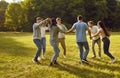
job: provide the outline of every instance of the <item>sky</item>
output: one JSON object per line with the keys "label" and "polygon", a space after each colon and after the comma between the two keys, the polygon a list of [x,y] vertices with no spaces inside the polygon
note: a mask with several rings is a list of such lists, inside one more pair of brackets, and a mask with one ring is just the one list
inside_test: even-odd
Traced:
{"label": "sky", "polygon": [[24,0],[5,0],[5,1],[10,3],[14,1],[15,2],[22,1]]}

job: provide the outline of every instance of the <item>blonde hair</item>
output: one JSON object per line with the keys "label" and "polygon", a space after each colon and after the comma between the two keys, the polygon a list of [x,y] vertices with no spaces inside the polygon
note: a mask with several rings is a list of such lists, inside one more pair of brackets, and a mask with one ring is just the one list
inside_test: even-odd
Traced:
{"label": "blonde hair", "polygon": [[57,20],[61,20],[60,16],[59,18],[58,16],[56,19],[57,22]]}

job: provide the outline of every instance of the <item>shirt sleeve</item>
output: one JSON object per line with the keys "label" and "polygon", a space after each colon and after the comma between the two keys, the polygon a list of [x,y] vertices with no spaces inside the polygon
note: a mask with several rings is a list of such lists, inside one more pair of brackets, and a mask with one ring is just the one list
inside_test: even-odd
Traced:
{"label": "shirt sleeve", "polygon": [[76,24],[73,24],[72,29],[76,29]]}
{"label": "shirt sleeve", "polygon": [[65,31],[67,31],[68,30],[64,24],[63,26]]}
{"label": "shirt sleeve", "polygon": [[46,20],[43,20],[43,21],[37,24],[38,25],[34,24],[34,28],[36,28],[42,26],[42,24],[45,24]]}
{"label": "shirt sleeve", "polygon": [[85,22],[85,29],[88,30],[89,28],[87,24]]}

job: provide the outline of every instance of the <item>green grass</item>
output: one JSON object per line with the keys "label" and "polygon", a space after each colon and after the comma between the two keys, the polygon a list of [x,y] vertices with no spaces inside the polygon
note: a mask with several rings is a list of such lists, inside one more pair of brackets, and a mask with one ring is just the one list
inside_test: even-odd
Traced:
{"label": "green grass", "polygon": [[[111,41],[110,52],[116,57],[117,61],[117,62],[113,64],[109,64],[110,59],[102,52],[102,59],[100,60],[96,58],[97,59],[91,59],[92,54],[91,49],[88,56],[88,60],[90,63],[90,65],[80,65],[79,62],[79,58],[77,46],[75,42],[75,35],[71,34],[67,34],[66,37],[67,54],[67,58],[63,58],[62,54],[63,55],[62,49],[60,46],[61,51],[59,56],[58,61],[60,64],[60,65],[52,67],[49,66],[50,61],[53,54],[53,50],[49,43],[49,34],[47,34],[47,50],[45,55],[46,59],[41,61],[42,64],[38,65],[33,63],[31,60],[35,54],[36,48],[32,40],[32,33],[28,33],[10,32],[0,32],[0,78],[120,78],[120,37],[120,32],[114,32],[110,38]],[[88,38],[89,44],[91,47],[91,42]],[[96,48],[97,50],[97,45]]]}

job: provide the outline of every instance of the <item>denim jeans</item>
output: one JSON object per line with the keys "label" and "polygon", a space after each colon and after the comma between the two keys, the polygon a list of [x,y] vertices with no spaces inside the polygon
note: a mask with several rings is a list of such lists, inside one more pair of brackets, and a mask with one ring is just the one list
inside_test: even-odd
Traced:
{"label": "denim jeans", "polygon": [[36,59],[40,56],[41,52],[41,40],[39,39],[33,39],[33,41],[35,44],[38,50],[37,49],[36,53],[34,57],[34,60],[38,60]]}
{"label": "denim jeans", "polygon": [[46,38],[44,37],[42,37],[41,40],[42,50],[44,56],[46,49]]}
{"label": "denim jeans", "polygon": [[[80,57],[81,63],[83,59],[86,59],[89,52],[89,47],[88,42],[77,42],[80,54]],[[84,50],[85,47],[85,52]]]}
{"label": "denim jeans", "polygon": [[110,52],[109,51],[110,40],[106,37],[105,37],[101,40],[103,41],[103,45],[104,53],[109,57],[112,59],[114,59],[114,58]]}
{"label": "denim jeans", "polygon": [[98,56],[101,57],[101,42],[100,38],[96,40],[92,40],[92,51],[94,56],[96,57],[95,47],[94,49],[95,46],[95,43],[97,43],[99,51],[98,49]]}
{"label": "denim jeans", "polygon": [[60,49],[58,47],[58,43],[52,40],[50,40],[50,43],[53,48],[54,52],[54,54],[51,60],[51,62],[55,62],[53,61],[57,60],[57,58],[59,55]]}

